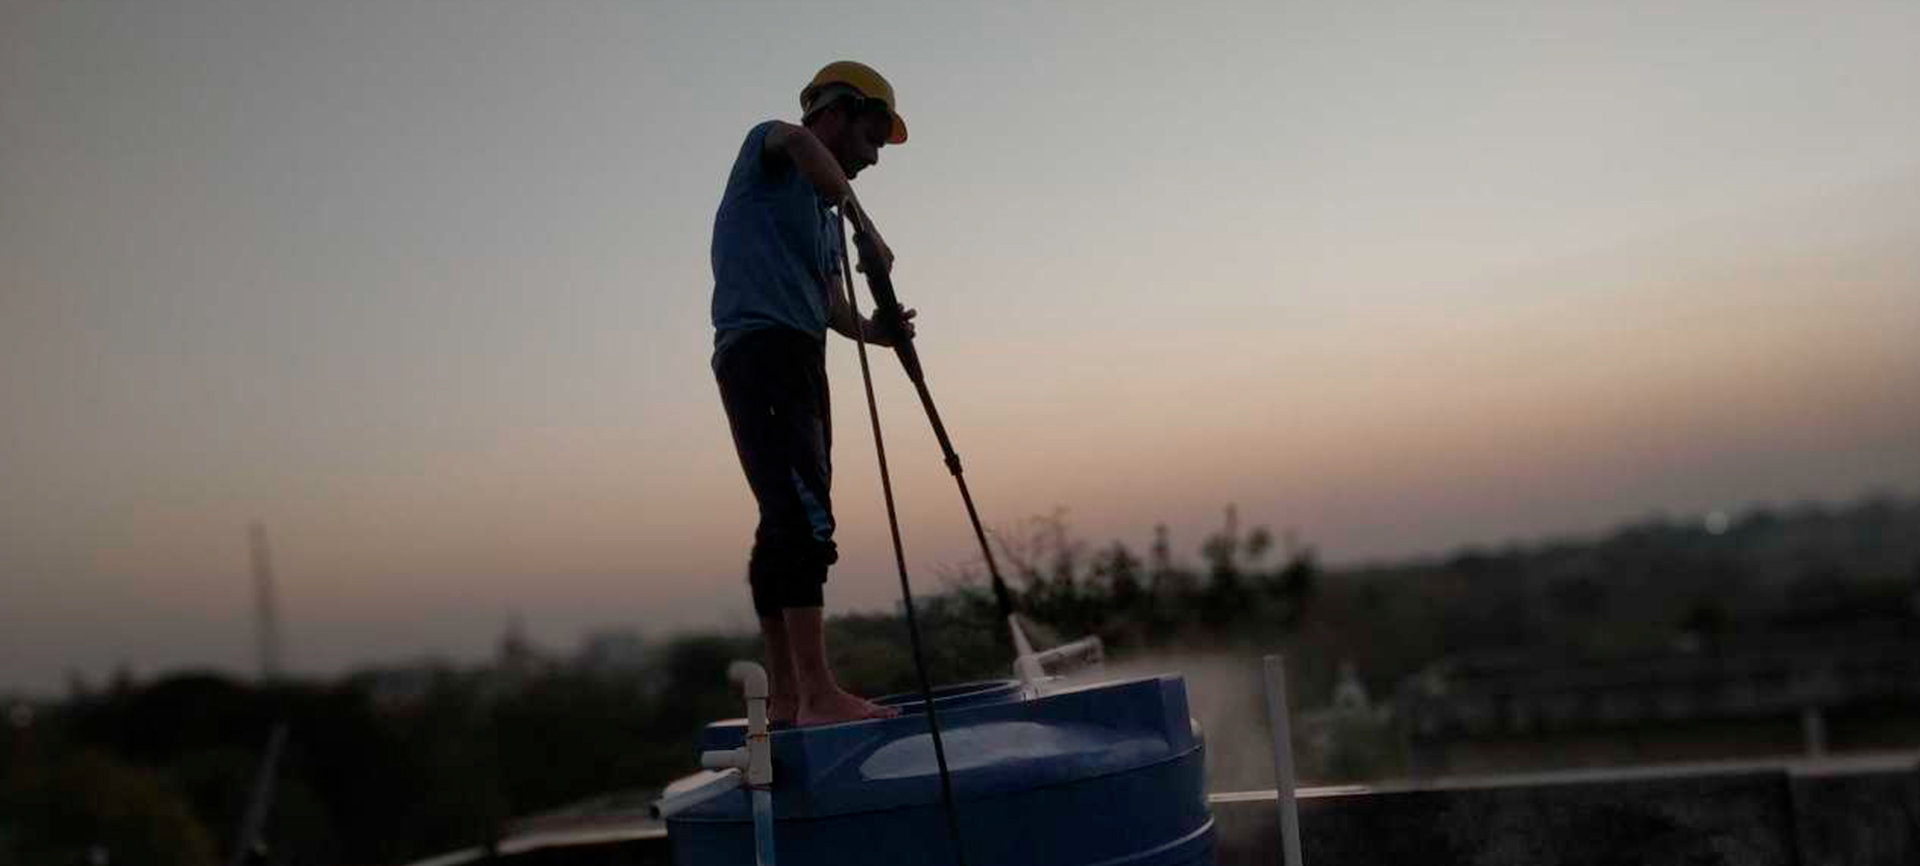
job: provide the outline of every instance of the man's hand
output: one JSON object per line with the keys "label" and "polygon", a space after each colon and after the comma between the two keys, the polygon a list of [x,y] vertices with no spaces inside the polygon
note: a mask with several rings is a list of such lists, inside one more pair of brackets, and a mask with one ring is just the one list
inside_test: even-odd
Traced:
{"label": "man's hand", "polygon": [[912,319],[918,315],[916,309],[902,309],[896,321],[894,317],[878,316],[874,319],[863,322],[863,338],[866,343],[885,347],[893,347],[904,341],[900,338],[910,339],[914,337],[916,332]]}

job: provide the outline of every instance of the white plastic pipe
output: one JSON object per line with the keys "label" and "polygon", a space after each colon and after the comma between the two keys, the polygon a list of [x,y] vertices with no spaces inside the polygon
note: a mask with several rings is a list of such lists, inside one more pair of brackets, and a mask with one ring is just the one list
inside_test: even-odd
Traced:
{"label": "white plastic pipe", "polygon": [[1059,661],[1069,659],[1079,659],[1090,665],[1096,665],[1104,662],[1104,644],[1098,636],[1090,636],[1046,650],[1035,653],[1030,656],[1042,669]]}
{"label": "white plastic pipe", "polygon": [[1291,747],[1290,718],[1288,708],[1283,660],[1279,655],[1266,655],[1264,659],[1264,680],[1269,718],[1274,740],[1273,749],[1276,778],[1276,802],[1278,806],[1285,866],[1302,866],[1296,798],[1296,778]]}
{"label": "white plastic pipe", "polygon": [[1015,647],[1014,675],[1022,683],[1024,696],[1030,699],[1046,693],[1046,684],[1053,679],[1047,672],[1047,667],[1067,659],[1078,659],[1090,666],[1100,666],[1104,661],[1104,644],[1097,636],[1090,636],[1044,651],[1035,651],[1016,615],[1009,615],[1008,623]]}
{"label": "white plastic pipe", "polygon": [[757,663],[742,660],[733,662],[728,669],[728,677],[743,686],[748,705],[748,728],[739,766],[745,773],[752,808],[757,866],[775,866],[774,813],[770,787],[772,782],[771,749],[767,709],[769,693],[769,681],[765,670]]}
{"label": "white plastic pipe", "polygon": [[653,807],[654,813],[663,817],[743,786],[749,790],[753,817],[757,866],[775,866],[771,749],[767,711],[769,680],[764,668],[752,661],[735,661],[728,668],[728,677],[742,685],[748,704],[748,728],[744,745],[737,749],[706,751],[701,754],[702,765],[710,770],[722,772],[700,786],[681,793],[670,786],[667,796]]}
{"label": "white plastic pipe", "polygon": [[1045,678],[1044,670],[1034,658],[1034,652],[1016,614],[1009,614],[1007,620],[1014,645],[1015,655],[1014,670],[1015,676],[1022,684],[1025,697],[1030,698],[1037,696],[1039,683]]}
{"label": "white plastic pipe", "polygon": [[750,787],[763,788],[772,784],[771,753],[768,717],[769,680],[765,670],[757,663],[742,660],[733,662],[728,669],[729,678],[743,685],[748,707],[748,728],[744,745],[747,759],[741,766],[747,777],[746,782]]}

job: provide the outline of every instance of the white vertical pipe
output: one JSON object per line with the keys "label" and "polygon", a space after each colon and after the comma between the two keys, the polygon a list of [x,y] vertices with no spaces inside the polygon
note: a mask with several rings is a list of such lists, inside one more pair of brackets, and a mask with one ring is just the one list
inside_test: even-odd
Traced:
{"label": "white vertical pipe", "polygon": [[1276,799],[1279,815],[1285,866],[1302,866],[1296,796],[1296,779],[1291,744],[1290,720],[1288,708],[1283,660],[1279,655],[1266,655],[1264,659],[1264,681],[1270,724],[1272,730],[1276,786]]}
{"label": "white vertical pipe", "polygon": [[1824,758],[1828,751],[1828,740],[1823,708],[1810,704],[1802,708],[1801,718],[1805,753],[1807,758]]}
{"label": "white vertical pipe", "polygon": [[748,705],[748,729],[744,748],[739,750],[737,767],[743,775],[750,791],[755,836],[756,866],[775,866],[775,834],[774,811],[770,788],[772,783],[771,748],[767,710],[769,695],[769,679],[763,667],[751,661],[735,661],[728,668],[729,678],[743,685]]}

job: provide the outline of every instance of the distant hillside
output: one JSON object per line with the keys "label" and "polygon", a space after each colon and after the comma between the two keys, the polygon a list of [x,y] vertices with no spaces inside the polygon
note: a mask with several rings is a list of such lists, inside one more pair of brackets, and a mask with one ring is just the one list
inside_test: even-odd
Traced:
{"label": "distant hillside", "polygon": [[[1232,507],[1222,528],[1202,541],[1198,564],[1173,554],[1163,529],[1149,551],[1135,552],[1119,541],[1096,547],[1072,536],[1060,514],[1038,518],[999,539],[1022,614],[1042,625],[1042,640],[1098,634],[1121,659],[1171,651],[1223,652],[1250,657],[1280,648],[1292,655],[1296,686],[1306,706],[1328,701],[1341,663],[1352,662],[1368,689],[1385,695],[1406,676],[1449,656],[1497,651],[1547,654],[1561,659],[1660,652],[1686,641],[1791,641],[1814,630],[1915,618],[1920,594],[1920,499],[1876,494],[1845,505],[1756,506],[1737,513],[1648,518],[1596,536],[1559,538],[1500,547],[1465,547],[1443,556],[1335,567],[1321,566],[1313,547],[1259,526],[1241,527]],[[959,574],[955,613],[990,624],[990,605],[977,569]],[[875,638],[898,639],[897,625],[872,629]],[[941,673],[980,673],[961,664]],[[906,683],[904,669],[881,681]],[[985,646],[965,658],[996,655]]]}

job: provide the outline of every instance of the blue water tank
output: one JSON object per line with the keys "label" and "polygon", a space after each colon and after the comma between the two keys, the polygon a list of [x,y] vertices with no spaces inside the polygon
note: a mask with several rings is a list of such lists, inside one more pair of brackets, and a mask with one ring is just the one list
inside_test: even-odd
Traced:
{"label": "blue water tank", "polygon": [[[1028,700],[1012,681],[943,688],[935,694],[967,863],[973,866],[1181,866],[1213,863],[1214,825],[1206,803],[1202,740],[1191,721],[1183,678],[1169,675],[1076,687]],[[775,844],[779,866],[823,864],[955,864],[930,735],[916,695],[882,700],[902,706],[902,717],[773,732]],[[736,790],[669,817],[669,834],[678,866],[750,866],[754,863],[752,811],[748,793]],[[707,726],[702,749],[733,748],[743,741],[744,725],[737,720]]]}

